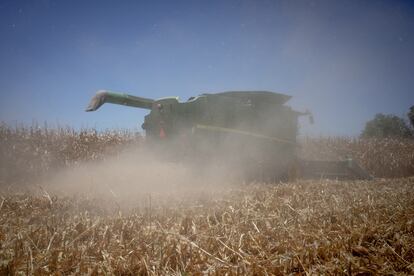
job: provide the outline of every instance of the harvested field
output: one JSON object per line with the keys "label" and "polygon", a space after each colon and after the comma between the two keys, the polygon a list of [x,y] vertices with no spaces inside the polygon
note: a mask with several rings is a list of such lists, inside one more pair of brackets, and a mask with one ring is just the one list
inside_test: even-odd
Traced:
{"label": "harvested field", "polygon": [[58,272],[62,275],[76,273],[132,275],[143,274],[222,274],[226,273],[241,274],[340,274],[414,274],[414,178],[365,182],[303,181],[286,184],[268,185],[258,184],[236,187],[228,187],[209,192],[187,194],[180,197],[153,197],[138,203],[125,213],[115,208],[108,208],[114,203],[86,197],[54,197],[47,194],[36,196],[30,194],[14,195],[3,195],[1,203],[0,242],[1,274],[13,274],[21,271],[30,274],[47,274]]}
{"label": "harvested field", "polygon": [[139,147],[142,138],[138,135],[121,131],[98,132],[94,130],[76,131],[70,128],[52,129],[34,127],[26,128],[11,128],[2,124],[0,133],[0,274],[55,275],[89,274],[96,275],[237,274],[275,275],[298,274],[317,274],[337,275],[414,274],[414,142],[410,140],[365,140],[345,138],[306,139],[302,143],[301,156],[315,159],[340,159],[350,155],[375,176],[384,178],[368,181],[310,181],[298,180],[291,183],[264,184],[260,183],[228,183],[221,179],[202,180],[196,175],[189,176],[177,166],[154,165],[145,158],[137,163],[133,157],[125,158],[122,153],[125,146]]}

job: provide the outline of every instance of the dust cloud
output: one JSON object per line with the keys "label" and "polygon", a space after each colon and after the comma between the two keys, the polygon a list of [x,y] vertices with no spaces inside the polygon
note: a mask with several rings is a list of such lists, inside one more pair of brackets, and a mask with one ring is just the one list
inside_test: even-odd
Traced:
{"label": "dust cloud", "polygon": [[[233,188],[235,184],[230,177],[221,171],[212,167],[196,167],[178,162],[162,160],[160,156],[148,149],[129,147],[120,154],[99,161],[85,162],[51,173],[42,179],[36,186],[40,187],[40,192],[45,192],[53,196],[83,198],[94,199],[124,210],[129,210],[133,208],[146,206],[150,204],[157,205],[181,202],[184,204],[198,200],[215,197]],[[240,187],[240,183],[236,184]]]}

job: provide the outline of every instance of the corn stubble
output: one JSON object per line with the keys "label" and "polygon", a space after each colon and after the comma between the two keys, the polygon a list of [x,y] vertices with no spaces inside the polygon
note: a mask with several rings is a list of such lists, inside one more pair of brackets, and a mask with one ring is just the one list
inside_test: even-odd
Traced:
{"label": "corn stubble", "polygon": [[[56,196],[41,188],[36,192],[16,192],[12,183],[27,183],[27,178],[55,168],[72,165],[85,160],[98,160],[117,153],[124,144],[139,144],[141,139],[127,132],[114,132],[98,133],[93,130],[75,131],[58,129],[52,130],[27,128],[13,129],[2,125],[1,132],[2,170],[21,164],[24,178],[20,179],[15,175],[2,176],[0,207],[0,274],[55,275],[87,274],[92,275],[130,275],[239,274],[274,275],[295,274],[360,275],[383,274],[414,274],[414,185],[413,170],[413,141],[394,141],[354,140],[346,138],[324,138],[305,141],[302,154],[322,159],[352,153],[372,174],[386,178],[369,181],[355,181],[343,182],[322,180],[316,181],[297,180],[291,183],[231,185],[201,193],[193,192],[176,196],[150,195],[140,199],[127,210],[113,207],[116,200],[97,198],[84,195],[70,196]],[[331,150],[318,150],[325,143]],[[393,159],[378,159],[381,153]],[[44,158],[45,150],[54,163]],[[379,148],[375,143],[388,146]],[[38,147],[37,156],[32,153]],[[5,153],[10,159],[4,160]]]}

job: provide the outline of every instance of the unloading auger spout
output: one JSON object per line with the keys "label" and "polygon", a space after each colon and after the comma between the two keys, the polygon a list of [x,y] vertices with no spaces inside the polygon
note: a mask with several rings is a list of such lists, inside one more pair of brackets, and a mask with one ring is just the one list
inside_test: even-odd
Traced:
{"label": "unloading auger spout", "polygon": [[155,100],[146,98],[134,96],[126,94],[114,93],[104,90],[100,90],[91,100],[85,111],[95,111],[101,106],[105,103],[110,103],[117,104],[134,107],[146,109],[151,109]]}

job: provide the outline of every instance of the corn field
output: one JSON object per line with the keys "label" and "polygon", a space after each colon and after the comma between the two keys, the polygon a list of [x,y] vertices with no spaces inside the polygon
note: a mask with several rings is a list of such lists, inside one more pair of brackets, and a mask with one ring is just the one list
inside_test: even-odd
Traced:
{"label": "corn field", "polygon": [[84,129],[77,131],[69,127],[48,128],[35,125],[28,127],[10,127],[4,124],[0,124],[0,183],[18,182],[23,184],[31,181],[35,177],[39,177],[44,174],[56,169],[75,165],[81,162],[102,160],[107,156],[111,156],[120,152],[127,145],[141,143],[141,136],[125,130],[111,130],[99,132],[94,129]]}
{"label": "corn field", "polygon": [[[0,275],[322,275],[406,275],[414,273],[414,140],[365,140],[353,138],[307,138],[301,141],[300,156],[311,159],[336,160],[351,157],[377,178],[371,181],[296,180],[290,183],[265,184],[261,183],[235,184],[215,183],[214,187],[191,188],[192,183],[176,185],[187,192],[172,189],[156,193],[142,192],[138,197],[132,195],[127,201],[111,190],[108,198],[93,193],[59,194],[46,187],[29,186],[33,180],[57,169],[97,162],[121,153],[125,146],[140,147],[143,137],[127,131],[112,131],[100,132],[90,129],[76,131],[70,128],[9,127],[0,125]],[[26,189],[14,189],[20,185]]]}
{"label": "corn field", "polygon": [[[12,181],[25,183],[52,170],[77,164],[81,162],[101,160],[108,156],[120,153],[126,145],[133,145],[139,147],[142,143],[142,137],[138,134],[125,130],[111,130],[100,132],[94,129],[84,129],[77,131],[69,127],[50,128],[37,126],[25,127],[10,127],[4,124],[0,124],[0,184]],[[305,138],[299,141],[299,156],[306,159],[315,160],[341,160],[351,157],[373,176],[387,178],[414,176],[414,140],[389,138],[385,139],[367,139],[336,137],[322,137],[320,138]]]}
{"label": "corn field", "polygon": [[332,137],[322,137],[320,138],[306,138],[301,141],[301,147],[300,152],[303,157],[309,159],[334,160],[343,159],[347,157],[351,157],[361,165],[366,170],[375,177],[391,178],[413,176],[414,174],[414,139],[394,138],[385,138],[381,139],[369,138],[364,139],[356,138]]}

